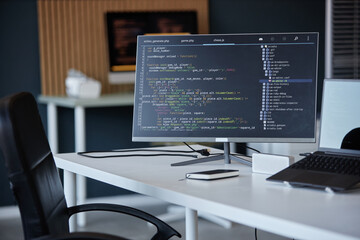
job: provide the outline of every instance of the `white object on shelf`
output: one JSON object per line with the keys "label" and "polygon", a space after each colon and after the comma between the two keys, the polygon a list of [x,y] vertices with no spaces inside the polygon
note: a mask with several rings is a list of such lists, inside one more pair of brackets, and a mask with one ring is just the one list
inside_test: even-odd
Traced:
{"label": "white object on shelf", "polygon": [[100,82],[88,77],[84,74],[81,72],[74,69],[70,69],[68,72],[68,75],[65,81],[66,88],[66,92],[69,97],[82,98],[97,98],[100,96],[101,92],[101,84]]}

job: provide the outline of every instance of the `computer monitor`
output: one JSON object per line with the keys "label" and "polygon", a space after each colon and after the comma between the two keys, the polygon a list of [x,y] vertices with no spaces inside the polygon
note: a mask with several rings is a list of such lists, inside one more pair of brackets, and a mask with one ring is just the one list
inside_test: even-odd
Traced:
{"label": "computer monitor", "polygon": [[133,141],[164,142],[224,142],[227,153],[229,142],[314,142],[316,135],[316,102],[318,46],[318,33],[264,33],[262,34],[226,34],[138,36],[137,47],[135,93],[133,128],[132,136]]}

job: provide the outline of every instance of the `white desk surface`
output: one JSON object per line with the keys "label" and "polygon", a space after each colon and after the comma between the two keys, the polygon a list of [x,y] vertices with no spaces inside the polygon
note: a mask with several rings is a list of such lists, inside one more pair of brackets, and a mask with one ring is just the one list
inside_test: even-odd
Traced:
{"label": "white desk surface", "polygon": [[[179,167],[170,167],[171,163],[188,159],[183,157],[136,157],[95,159],[79,156],[73,153],[55,155],[56,165],[60,168],[98,180],[106,183],[193,209],[206,212],[246,225],[282,235],[298,239],[313,239],[340,240],[360,239],[360,188],[351,192],[334,194],[319,190],[304,188],[291,188],[279,183],[269,182],[265,180],[268,175],[252,173],[250,167],[235,163],[227,165],[220,161]],[[221,168],[240,169],[240,177],[212,181],[190,180],[183,180],[186,173],[195,171]],[[188,149],[182,146],[166,147],[172,149]],[[194,146],[199,150],[203,146]]]}
{"label": "white desk surface", "polygon": [[56,106],[69,107],[81,106],[84,107],[100,107],[123,106],[132,106],[134,102],[134,93],[120,93],[118,94],[104,94],[97,98],[73,98],[65,96],[47,96],[41,95],[38,97],[38,101],[45,104],[52,103],[58,105]]}

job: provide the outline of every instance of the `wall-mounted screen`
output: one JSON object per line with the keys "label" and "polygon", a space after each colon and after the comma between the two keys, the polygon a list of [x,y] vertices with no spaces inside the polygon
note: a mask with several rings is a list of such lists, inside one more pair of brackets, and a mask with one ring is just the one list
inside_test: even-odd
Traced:
{"label": "wall-mounted screen", "polygon": [[[115,83],[134,82],[134,76],[136,57],[136,43],[138,35],[151,34],[193,34],[198,32],[197,19],[196,11],[167,11],[165,12],[108,12],[106,16],[108,39],[109,58],[110,72],[109,79],[111,83]],[[118,74],[116,73],[126,73],[124,74]]]}

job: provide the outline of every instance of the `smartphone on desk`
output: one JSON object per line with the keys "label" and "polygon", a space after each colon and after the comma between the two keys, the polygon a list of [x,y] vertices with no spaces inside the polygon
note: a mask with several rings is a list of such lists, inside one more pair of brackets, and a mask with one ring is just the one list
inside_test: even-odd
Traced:
{"label": "smartphone on desk", "polygon": [[212,180],[226,178],[239,176],[239,170],[227,169],[216,169],[214,170],[210,170],[197,172],[187,173],[186,176],[187,179],[191,179],[208,180]]}

